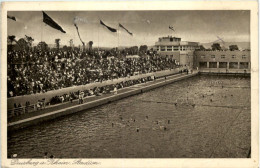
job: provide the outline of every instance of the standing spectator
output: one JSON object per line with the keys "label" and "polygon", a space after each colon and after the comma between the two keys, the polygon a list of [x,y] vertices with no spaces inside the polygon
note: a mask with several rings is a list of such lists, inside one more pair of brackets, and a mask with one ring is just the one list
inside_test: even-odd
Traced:
{"label": "standing spectator", "polygon": [[115,85],[114,90],[114,94],[117,94],[117,87]]}
{"label": "standing spectator", "polygon": [[84,92],[82,90],[79,95],[79,104],[83,104],[83,103],[84,99],[83,101],[84,96]]}

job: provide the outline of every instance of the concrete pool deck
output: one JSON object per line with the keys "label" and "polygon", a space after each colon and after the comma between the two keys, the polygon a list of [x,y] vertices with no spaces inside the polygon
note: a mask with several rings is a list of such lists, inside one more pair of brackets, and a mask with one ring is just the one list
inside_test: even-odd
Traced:
{"label": "concrete pool deck", "polygon": [[78,104],[78,100],[72,102],[67,102],[49,107],[45,109],[30,113],[27,113],[20,116],[16,116],[9,120],[7,125],[8,127],[8,131],[11,131],[30,126],[59,117],[74,113],[85,110],[105,104],[125,98],[134,95],[148,91],[180,80],[192,77],[198,75],[197,71],[192,72],[194,73],[188,74],[185,73],[169,76],[165,79],[164,77],[156,80],[136,85],[118,90],[118,94],[109,93],[111,94],[105,94],[100,96],[96,96],[86,97],[83,104]]}

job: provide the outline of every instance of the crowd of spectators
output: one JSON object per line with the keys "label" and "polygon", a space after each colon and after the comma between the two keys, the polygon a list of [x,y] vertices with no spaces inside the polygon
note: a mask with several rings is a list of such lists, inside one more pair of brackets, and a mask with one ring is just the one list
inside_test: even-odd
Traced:
{"label": "crowd of spectators", "polygon": [[151,81],[155,79],[154,76],[151,76],[143,78],[133,80],[123,81],[116,84],[107,85],[100,87],[96,87],[92,89],[88,89],[83,91],[72,92],[68,94],[61,95],[53,97],[50,101],[51,102],[47,102],[47,104],[52,105],[70,101],[71,102],[78,99],[80,104],[83,103],[83,98],[90,96],[101,96],[102,94],[106,94],[113,93],[118,90],[127,87],[132,86],[137,84],[144,83],[148,81]]}
{"label": "crowd of spectators", "polygon": [[[8,85],[8,97],[11,97],[30,94],[46,92],[51,90],[55,90],[67,87],[82,85],[95,82],[100,82],[117,78],[133,76],[133,75],[154,72],[168,69],[172,69],[176,67],[175,60],[167,57],[160,57],[155,54],[152,54],[148,56],[138,58],[116,57],[109,57],[105,56],[105,52],[97,52],[93,54],[89,54],[81,51],[64,51],[60,50],[50,51],[14,51],[8,51],[7,57],[8,63],[7,83]],[[67,101],[70,96],[65,96],[63,101]],[[90,94],[89,92],[84,95]]]}
{"label": "crowd of spectators", "polygon": [[100,96],[104,94],[108,94],[112,93],[113,94],[117,94],[117,91],[123,88],[129,87],[137,84],[146,83],[147,81],[151,81],[155,80],[155,76],[147,76],[149,77],[145,77],[137,79],[124,81],[115,84],[111,84],[100,87],[95,87],[92,89],[88,89],[81,91],[79,90],[75,92],[71,92],[68,94],[59,95],[52,97],[48,102],[44,99],[38,100],[39,101],[31,106],[30,107],[30,103],[28,100],[25,104],[24,109],[21,104],[16,105],[15,103],[14,105],[14,109],[13,114],[9,113],[10,117],[19,115],[33,111],[43,109],[47,106],[58,104],[66,102],[70,102],[72,103],[75,99],[79,104],[83,104],[86,97],[96,96]]}

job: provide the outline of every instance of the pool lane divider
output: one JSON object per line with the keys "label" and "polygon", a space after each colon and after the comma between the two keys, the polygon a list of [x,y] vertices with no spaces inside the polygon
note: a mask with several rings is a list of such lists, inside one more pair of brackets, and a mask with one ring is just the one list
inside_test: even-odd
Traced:
{"label": "pool lane divider", "polygon": [[167,85],[171,83],[185,79],[198,75],[197,71],[196,73],[190,74],[169,76],[165,79],[158,79],[158,81],[143,83],[136,86],[135,85],[132,87],[128,87],[129,91],[121,92],[123,93],[114,94],[110,96],[101,98],[87,102],[83,104],[76,105],[62,109],[54,111],[51,111],[47,113],[20,120],[8,123],[7,125],[8,129],[8,131],[12,131],[27,127],[29,126],[36,125],[45,121],[51,120],[56,118],[74,113],[89,109],[115,101],[131,96],[145,92],[162,86]]}

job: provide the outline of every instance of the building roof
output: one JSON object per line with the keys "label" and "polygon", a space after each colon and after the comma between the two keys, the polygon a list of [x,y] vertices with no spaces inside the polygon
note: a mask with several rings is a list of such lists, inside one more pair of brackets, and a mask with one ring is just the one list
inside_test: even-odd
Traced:
{"label": "building roof", "polygon": [[158,46],[173,46],[171,45],[176,46],[182,45],[193,46],[197,46],[200,44],[197,42],[190,42],[186,41],[174,42],[167,41],[164,41],[160,42],[156,42],[155,45]]}
{"label": "building roof", "polygon": [[155,43],[156,46],[176,46],[183,45],[194,46],[198,46],[199,44],[199,42],[195,42],[181,41],[181,38],[177,37],[168,36],[166,37],[160,37],[158,41],[158,42]]}

